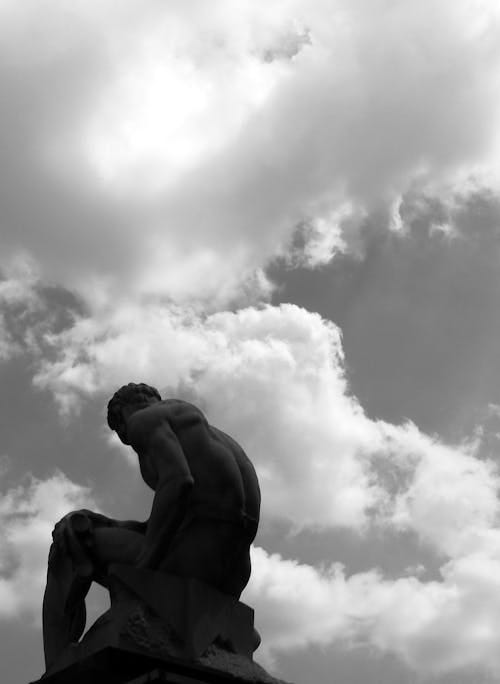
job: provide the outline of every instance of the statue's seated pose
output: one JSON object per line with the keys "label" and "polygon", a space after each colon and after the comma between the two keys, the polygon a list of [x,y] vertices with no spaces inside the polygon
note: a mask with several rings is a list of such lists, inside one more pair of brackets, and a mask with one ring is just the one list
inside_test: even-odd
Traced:
{"label": "statue's seated pose", "polygon": [[43,607],[44,646],[46,665],[50,666],[65,647],[79,639],[85,627],[85,597],[93,580],[109,589],[108,569],[113,563],[154,570],[182,577],[197,579],[227,595],[238,599],[250,576],[249,548],[256,535],[260,508],[260,493],[255,470],[242,449],[232,438],[209,424],[201,411],[189,403],[178,400],[162,400],[157,390],[147,385],[130,383],[118,390],[108,404],[108,423],[124,444],[130,445],[137,454],[142,478],[156,492],[148,522],[119,521],[85,510],[70,513],[55,526],[49,558],[48,575]]}

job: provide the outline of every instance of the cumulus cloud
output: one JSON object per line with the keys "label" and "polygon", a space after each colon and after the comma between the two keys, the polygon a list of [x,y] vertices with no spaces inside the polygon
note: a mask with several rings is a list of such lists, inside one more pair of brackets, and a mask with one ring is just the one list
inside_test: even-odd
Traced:
{"label": "cumulus cloud", "polygon": [[[7,0],[2,3],[1,78],[5,104],[1,129],[5,177],[2,186],[2,262],[8,261],[22,246],[39,262],[41,273],[77,290],[95,307],[135,294],[224,301],[238,293],[238,284],[274,256],[286,251],[298,224],[314,226],[305,255],[320,264],[355,238],[359,214],[380,205],[388,208],[415,183],[435,187],[452,183],[474,171],[492,172],[497,151],[499,10],[494,3],[453,2],[383,3],[275,0],[262,7],[246,2],[223,2],[209,11],[202,3],[148,3],[147,9],[135,2],[73,3],[70,11],[57,2],[19,4]],[[332,218],[346,206],[355,206],[354,220],[344,222],[345,236]]]}
{"label": "cumulus cloud", "polygon": [[[319,568],[271,554],[259,547],[252,548],[253,577],[242,598],[256,608],[258,627],[265,639],[257,657],[272,666],[280,652],[307,647],[312,644],[326,646],[334,642],[350,646],[365,644],[396,655],[413,668],[435,675],[465,667],[500,669],[497,645],[500,609],[499,601],[500,537],[498,529],[490,528],[487,544],[452,558],[442,566],[442,581],[423,582],[416,577],[405,577],[390,581],[375,569],[349,576],[341,563]],[[47,552],[53,523],[71,509],[96,506],[88,489],[70,481],[60,472],[44,481],[32,479],[25,484],[5,491],[0,500],[0,516],[2,520],[2,542],[0,592],[2,598],[0,620],[27,615],[34,620],[38,619],[45,577]]]}
{"label": "cumulus cloud", "polygon": [[[496,638],[500,608],[497,601],[500,554],[498,474],[491,462],[479,457],[481,434],[472,442],[451,446],[425,434],[412,424],[398,425],[370,419],[350,392],[345,374],[340,330],[332,323],[290,304],[203,315],[183,308],[120,308],[113,318],[80,318],[75,325],[45,339],[53,348],[55,361],[44,361],[37,378],[38,384],[53,391],[65,411],[74,411],[86,397],[113,390],[128,379],[150,381],[166,393],[173,393],[198,402],[211,420],[239,439],[255,462],[263,489],[264,517],[285,519],[294,529],[342,526],[362,532],[374,527],[411,533],[441,559],[441,580],[424,581],[419,572],[390,580],[375,568],[352,575],[340,564],[318,567],[283,558],[258,547],[252,551],[253,575],[243,598],[254,606],[264,639],[260,657],[271,666],[283,652],[316,644],[366,645],[397,656],[410,667],[434,675],[467,667],[485,667],[499,671]],[[58,476],[44,483],[40,481],[5,494],[0,510],[6,517],[4,551],[6,615],[38,606],[50,529],[54,521],[69,509],[91,504],[89,492]],[[17,590],[30,574],[29,592]]]}
{"label": "cumulus cloud", "polygon": [[68,410],[81,398],[100,390],[110,392],[129,378],[137,378],[157,385],[171,394],[188,392],[205,406],[209,419],[241,440],[258,468],[267,512],[285,517],[297,526],[331,524],[363,527],[367,508],[377,502],[377,485],[370,479],[367,456],[378,438],[377,429],[365,417],[361,408],[346,392],[346,382],[341,364],[342,352],[339,332],[335,325],[293,305],[279,307],[247,308],[234,313],[220,312],[204,318],[184,310],[148,309],[142,313],[134,308],[122,311],[112,320],[82,319],[76,326],[51,339],[59,355],[54,363],[45,362],[36,379],[37,385],[52,389],[64,410]]}
{"label": "cumulus cloud", "polygon": [[414,576],[387,581],[376,569],[348,576],[345,569],[339,564],[320,569],[283,558],[255,547],[252,552],[253,572],[242,599],[256,607],[257,625],[263,636],[263,645],[256,655],[272,666],[281,652],[306,648],[310,645],[327,646],[335,642],[347,647],[370,646],[397,656],[413,669],[425,674],[434,676],[463,669],[499,672],[498,637],[500,608],[499,591],[499,556],[486,551],[481,554],[462,557],[449,562],[442,570],[442,581],[423,582]]}
{"label": "cumulus cloud", "polygon": [[[222,2],[208,9],[203,2],[144,3],[110,0],[99,3],[16,3],[6,0],[0,4],[0,79],[5,104],[0,119],[2,156],[0,266],[7,277],[0,285],[0,356],[5,358],[27,347],[40,359],[35,383],[52,391],[64,412],[71,412],[91,394],[111,391],[130,377],[200,402],[211,420],[238,437],[258,467],[266,515],[287,520],[295,529],[340,526],[363,531],[373,524],[411,532],[443,558],[442,581],[425,583],[413,576],[389,582],[374,570],[349,577],[340,566],[319,570],[254,549],[254,577],[248,592],[261,617],[270,651],[350,637],[395,652],[408,663],[434,671],[480,662],[498,667],[495,645],[498,562],[498,476],[490,462],[477,458],[475,444],[448,446],[409,425],[394,425],[370,419],[347,387],[339,329],[331,322],[297,307],[246,306],[267,299],[272,289],[263,269],[277,255],[316,268],[338,252],[357,248],[366,216],[375,210],[387,226],[402,229],[401,199],[410,189],[454,192],[473,172],[486,182],[496,179],[500,13],[495,3],[445,0],[440,3],[274,0],[264,7],[248,2]],[[5,577],[0,584],[4,615],[12,615],[39,600],[46,546],[53,520],[91,495],[60,475],[7,493],[0,506],[4,521]],[[49,281],[77,292],[89,310],[63,326],[46,321],[41,286]],[[13,274],[11,264],[27,253],[33,267]],[[20,328],[14,314],[25,307],[30,324]]]}
{"label": "cumulus cloud", "polygon": [[478,444],[463,445],[461,449],[449,447],[429,438],[413,429],[413,436],[406,440],[406,444],[397,446],[397,460],[409,453],[414,465],[406,487],[401,487],[396,497],[392,520],[394,524],[402,529],[409,528],[416,532],[422,540],[431,545],[439,553],[447,557],[454,557],[475,552],[490,545],[496,550],[497,542],[496,525],[498,521],[500,510],[498,497],[500,482],[497,466],[492,462],[477,458]]}
{"label": "cumulus cloud", "polygon": [[[272,554],[257,546],[252,549],[252,578],[242,598],[256,609],[257,625],[263,636],[263,643],[257,658],[272,666],[282,651],[304,648],[311,644],[325,646],[335,642],[351,647],[365,644],[398,656],[412,668],[435,675],[465,667],[479,667],[500,671],[497,644],[500,609],[499,601],[500,537],[498,529],[490,528],[488,543],[470,552],[460,553],[442,565],[442,581],[423,582],[415,576],[389,580],[376,570],[349,575],[340,563],[318,568]],[[0,517],[2,521],[2,542],[0,591],[1,601],[0,620],[27,615],[33,620],[38,620],[46,569],[46,562],[52,524],[70,510],[83,507],[97,508],[89,490],[68,480],[61,472],[45,480],[32,479],[3,493],[0,499]]]}
{"label": "cumulus cloud", "polygon": [[409,423],[400,426],[369,418],[350,391],[345,376],[340,332],[334,324],[291,304],[201,315],[184,309],[123,309],[115,320],[82,319],[76,326],[51,338],[58,358],[41,369],[36,382],[54,392],[65,410],[74,410],[85,397],[102,391],[108,394],[126,379],[152,381],[166,394],[183,396],[202,405],[210,420],[238,438],[256,465],[262,485],[264,517],[286,520],[294,529],[343,527],[362,532],[372,529],[410,533],[441,560],[441,581],[424,581],[419,570],[392,581],[375,569],[353,575],[340,565],[316,568],[254,548],[252,581],[244,597],[256,608],[264,638],[263,658],[269,663],[282,651],[314,644],[367,644],[398,656],[411,667],[434,674],[477,665],[499,669],[495,636],[500,612],[495,598],[500,556],[498,473],[492,462],[480,456],[481,438],[458,445],[447,445]]}
{"label": "cumulus cloud", "polygon": [[294,305],[269,306],[203,315],[177,308],[120,309],[112,319],[81,318],[73,327],[49,338],[56,360],[43,362],[34,382],[52,391],[64,412],[74,411],[85,398],[99,392],[110,393],[128,379],[145,381],[158,386],[164,394],[182,396],[201,404],[212,422],[238,437],[256,464],[263,490],[266,514],[290,521],[295,528],[338,525],[363,530],[371,519],[399,530],[411,530],[440,553],[452,556],[458,548],[474,543],[467,530],[491,527],[498,513],[496,471],[488,460],[476,458],[477,442],[451,447],[421,432],[413,424],[397,425],[370,419],[350,391],[346,380],[340,331],[333,323]]}

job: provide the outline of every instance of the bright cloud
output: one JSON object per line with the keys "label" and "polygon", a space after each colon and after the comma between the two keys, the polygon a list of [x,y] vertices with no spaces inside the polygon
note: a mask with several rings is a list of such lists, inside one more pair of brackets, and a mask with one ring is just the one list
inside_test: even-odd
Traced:
{"label": "bright cloud", "polygon": [[[281,558],[258,547],[252,549],[253,576],[242,598],[256,608],[258,626],[264,640],[257,657],[270,665],[280,652],[313,644],[326,646],[336,641],[349,646],[368,644],[399,656],[410,666],[423,672],[437,674],[464,667],[485,667],[497,672],[500,668],[497,645],[500,609],[499,589],[500,545],[495,548],[489,543],[479,550],[452,558],[442,567],[442,581],[423,582],[413,576],[388,581],[378,571],[373,570],[348,576],[341,564],[318,568]],[[53,523],[70,510],[83,507],[97,508],[88,489],[71,482],[61,472],[44,481],[34,480],[5,492],[0,499],[0,516],[2,520],[2,542],[0,594],[2,598],[0,620],[22,615],[38,618],[46,571],[46,560]],[[499,531],[490,530],[497,538]]]}
{"label": "bright cloud", "polygon": [[338,328],[317,316],[292,305],[279,307],[249,308],[234,313],[220,312],[204,318],[184,310],[148,309],[142,313],[134,308],[122,311],[112,320],[97,321],[86,319],[51,340],[60,353],[55,363],[45,363],[35,381],[40,385],[52,389],[64,409],[69,409],[81,397],[99,391],[111,392],[131,376],[157,385],[169,393],[189,392],[205,405],[209,419],[241,440],[258,468],[267,511],[273,515],[287,518],[296,526],[337,524],[358,527],[363,526],[368,508],[378,502],[378,488],[370,477],[368,457],[380,437],[375,426],[364,415],[360,406],[346,394],[346,382],[341,364],[342,352]]}
{"label": "bright cloud", "polygon": [[295,528],[343,526],[364,532],[372,526],[393,531],[409,531],[441,559],[442,581],[424,582],[416,575],[388,581],[375,569],[349,576],[340,565],[320,569],[253,549],[253,577],[245,598],[256,607],[265,640],[263,656],[269,663],[281,650],[335,642],[368,644],[397,655],[414,668],[436,673],[466,666],[499,668],[495,636],[500,606],[488,595],[495,595],[500,559],[498,474],[491,462],[477,457],[478,441],[451,447],[407,424],[400,426],[370,419],[351,395],[345,378],[340,332],[334,324],[293,305],[246,309],[203,316],[183,309],[124,309],[111,320],[84,319],[52,340],[59,359],[42,367],[36,382],[52,390],[65,410],[72,410],[88,395],[111,391],[128,379],[157,383],[162,391],[191,399],[203,406],[210,420],[240,439],[256,465],[263,490],[264,516],[285,519]]}
{"label": "bright cloud", "polygon": [[[238,290],[238,284],[273,257],[287,250],[297,225],[313,225],[305,257],[317,265],[356,241],[362,216],[376,206],[389,210],[410,187],[451,187],[474,172],[490,178],[497,167],[499,28],[497,3],[457,1],[411,3],[275,0],[264,7],[246,2],[222,2],[210,10],[202,3],[119,2],[73,3],[70,10],[59,3],[17,3],[4,1],[0,35],[4,102],[1,126],[3,156],[8,173],[2,188],[2,263],[23,248],[39,262],[42,275],[77,290],[95,307],[137,294],[162,295],[179,300],[228,301]],[[334,219],[351,205],[351,221]]]}
{"label": "bright cloud", "polygon": [[242,598],[256,607],[257,625],[263,636],[263,647],[256,655],[271,665],[280,652],[316,645],[326,646],[334,642],[350,647],[368,645],[398,656],[412,668],[423,673],[437,675],[464,668],[500,672],[497,635],[500,624],[499,576],[500,560],[497,553],[492,558],[488,553],[456,559],[443,567],[443,581],[422,582],[414,576],[386,581],[377,570],[348,576],[340,564],[321,569],[288,560],[254,547],[252,555],[253,568],[251,581]]}
{"label": "bright cloud", "polygon": [[356,398],[350,395],[344,371],[340,332],[334,324],[294,305],[268,306],[202,316],[186,309],[148,308],[142,311],[132,307],[117,311],[113,319],[80,319],[75,326],[48,339],[57,355],[55,361],[44,361],[36,378],[37,385],[51,389],[65,412],[78,408],[79,401],[97,392],[109,393],[131,378],[156,384],[165,393],[189,397],[204,406],[210,420],[238,438],[243,443],[259,471],[267,514],[289,520],[295,527],[340,525],[362,529],[370,518],[399,529],[410,529],[439,552],[450,556],[474,543],[473,530],[480,532],[494,525],[498,512],[498,477],[491,463],[474,457],[477,444],[449,447],[426,435],[410,424],[397,426],[368,418]]}
{"label": "bright cloud", "polygon": [[[269,651],[348,638],[394,652],[410,664],[434,672],[477,663],[499,669],[495,636],[498,632],[498,476],[491,463],[477,457],[476,444],[449,446],[411,426],[372,420],[350,393],[345,373],[340,331],[333,323],[295,306],[261,306],[273,289],[263,270],[276,255],[313,267],[327,263],[338,252],[358,248],[367,216],[376,211],[389,228],[402,228],[401,198],[410,190],[452,193],[465,187],[471,175],[491,184],[498,179],[500,14],[497,3],[456,0],[388,3],[384,0],[276,0],[263,4],[224,0],[215,7],[199,1],[140,3],[134,0],[62,3],[0,1],[0,74],[4,105],[0,118],[0,143],[5,171],[0,188],[1,214],[0,359],[29,348],[39,362],[35,383],[50,390],[67,414],[94,393],[109,393],[130,377],[199,401],[212,421],[240,439],[258,468],[267,516],[287,520],[294,529],[341,527],[365,532],[372,525],[411,532],[443,558],[442,581],[425,583],[416,577],[388,581],[375,571],[350,576],[339,566],[321,570],[254,549],[254,574],[248,595],[259,611]],[[0,501],[4,537],[0,591],[4,617],[38,606],[52,522],[70,509],[89,504],[90,493],[60,475],[7,492]],[[84,300],[88,313],[56,326],[39,292],[47,283],[69,288]]]}
{"label": "bright cloud", "polygon": [[[415,449],[411,454],[414,463],[408,487],[397,493],[392,522],[402,529],[409,528],[416,532],[422,540],[431,545],[440,553],[450,557],[471,553],[488,546],[496,553],[499,540],[496,527],[499,519],[500,507],[498,496],[500,481],[496,466],[491,462],[475,457],[478,443],[453,449],[412,430],[413,434],[405,446]],[[397,460],[406,452],[399,443]]]}

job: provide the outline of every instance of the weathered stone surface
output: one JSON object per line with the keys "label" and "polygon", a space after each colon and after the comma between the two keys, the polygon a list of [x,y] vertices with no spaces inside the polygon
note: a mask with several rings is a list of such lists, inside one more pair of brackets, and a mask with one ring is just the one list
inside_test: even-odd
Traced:
{"label": "weathered stone surface", "polygon": [[253,625],[253,610],[239,601],[195,580],[176,577],[150,571],[115,565],[110,568],[110,586],[111,608],[93,624],[80,642],[67,647],[47,671],[48,681],[58,682],[62,672],[74,673],[74,668],[108,648],[112,648],[165,662],[182,662],[203,667],[205,671],[233,677],[236,681],[251,684],[273,684],[277,681],[251,659],[259,640]]}
{"label": "weathered stone surface", "polygon": [[[155,635],[163,634],[168,625],[170,655],[192,658],[200,657],[214,641],[225,645],[226,650],[250,658],[260,642],[253,625],[254,614],[252,609],[234,598],[218,591],[199,581],[115,564],[110,571],[112,582],[112,605],[121,608],[128,616],[124,628],[131,638],[146,640],[156,644]],[[156,631],[152,625],[158,625]],[[130,601],[135,602],[133,608]]]}
{"label": "weathered stone surface", "polygon": [[254,663],[254,678],[243,678],[236,672],[221,671],[204,664],[171,658],[157,659],[130,650],[107,647],[59,671],[45,677],[31,684],[152,684],[157,681],[172,684],[249,684],[286,684],[280,680],[272,678]]}

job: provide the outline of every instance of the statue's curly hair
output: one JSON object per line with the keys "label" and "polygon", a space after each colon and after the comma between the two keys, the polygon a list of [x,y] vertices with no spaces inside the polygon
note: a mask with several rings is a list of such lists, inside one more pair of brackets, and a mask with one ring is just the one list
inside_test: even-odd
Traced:
{"label": "statue's curly hair", "polygon": [[121,409],[124,406],[132,404],[149,404],[152,398],[161,401],[161,397],[157,389],[144,383],[130,383],[118,389],[108,403],[107,410],[107,421],[109,426],[112,430],[116,430],[121,425],[122,421]]}

